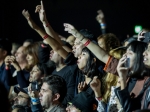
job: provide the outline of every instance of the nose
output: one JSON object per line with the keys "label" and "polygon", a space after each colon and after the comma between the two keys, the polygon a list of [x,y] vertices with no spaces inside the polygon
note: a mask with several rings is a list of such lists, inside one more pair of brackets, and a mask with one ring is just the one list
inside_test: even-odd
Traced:
{"label": "nose", "polygon": [[42,96],[41,92],[40,90],[39,94],[40,98]]}
{"label": "nose", "polygon": [[73,49],[77,48],[76,47],[75,43],[72,48]]}
{"label": "nose", "polygon": [[50,53],[53,53],[54,51],[55,50],[51,50]]}
{"label": "nose", "polygon": [[146,50],[143,52],[143,56],[147,55],[146,54]]}
{"label": "nose", "polygon": [[79,60],[81,57],[81,55],[79,55],[78,58]]}
{"label": "nose", "polygon": [[27,53],[26,60],[30,59],[29,58],[28,54]]}
{"label": "nose", "polygon": [[17,99],[17,95],[13,100],[15,101]]}

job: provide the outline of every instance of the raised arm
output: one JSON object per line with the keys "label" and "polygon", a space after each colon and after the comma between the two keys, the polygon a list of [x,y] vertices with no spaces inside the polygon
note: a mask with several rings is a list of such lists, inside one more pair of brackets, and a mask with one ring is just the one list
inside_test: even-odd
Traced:
{"label": "raised arm", "polygon": [[28,23],[32,29],[33,29],[44,39],[45,39],[46,42],[50,45],[52,49],[58,53],[59,55],[65,59],[66,59],[66,58],[68,54],[68,53],[60,44],[60,43],[50,36],[43,31],[40,27],[36,25],[34,21],[32,20],[28,11],[23,10],[22,12],[23,16],[27,19]]}
{"label": "raised arm", "polygon": [[101,30],[102,34],[105,34],[106,32],[106,26],[104,14],[102,10],[99,10],[97,11],[98,15],[97,14],[96,19],[100,25]]}
{"label": "raised arm", "polygon": [[60,45],[64,45],[63,44],[57,33],[55,32],[49,23],[46,17],[46,15],[44,7],[43,1],[41,0],[41,5],[37,5],[36,8],[35,13],[39,13],[39,16],[40,20],[42,23],[47,34],[48,34],[60,43]]}
{"label": "raised arm", "polygon": [[80,39],[83,44],[96,56],[99,60],[105,63],[107,63],[108,59],[109,59],[109,55],[101,48],[97,45],[91,41],[90,41],[82,35],[71,25],[67,23],[64,23],[65,31],[69,31],[67,32],[70,33],[76,37],[76,38]]}

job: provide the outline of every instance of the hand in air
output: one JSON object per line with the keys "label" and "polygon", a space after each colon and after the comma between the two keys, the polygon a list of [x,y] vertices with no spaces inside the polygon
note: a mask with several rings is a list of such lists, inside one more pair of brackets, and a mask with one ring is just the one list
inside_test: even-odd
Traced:
{"label": "hand in air", "polygon": [[27,19],[28,23],[32,29],[36,29],[37,27],[37,26],[31,18],[29,12],[28,11],[24,9],[22,12],[23,16]]}
{"label": "hand in air", "polygon": [[43,3],[43,1],[41,0],[41,5],[37,5],[35,11],[35,13],[39,13],[39,17],[41,22],[47,21],[46,15]]}
{"label": "hand in air", "polygon": [[104,20],[104,14],[102,10],[99,10],[97,11],[98,15],[96,16],[96,20],[100,23],[102,23]]}
{"label": "hand in air", "polygon": [[65,30],[64,28],[64,30],[76,37],[76,34],[79,32],[73,27],[75,26],[70,25],[72,24],[64,23]]}

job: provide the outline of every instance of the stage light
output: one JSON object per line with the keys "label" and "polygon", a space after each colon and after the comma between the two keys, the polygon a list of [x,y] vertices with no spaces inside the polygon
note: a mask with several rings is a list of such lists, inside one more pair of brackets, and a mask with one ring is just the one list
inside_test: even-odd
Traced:
{"label": "stage light", "polygon": [[142,29],[142,26],[138,25],[137,24],[134,28],[135,33],[139,33]]}

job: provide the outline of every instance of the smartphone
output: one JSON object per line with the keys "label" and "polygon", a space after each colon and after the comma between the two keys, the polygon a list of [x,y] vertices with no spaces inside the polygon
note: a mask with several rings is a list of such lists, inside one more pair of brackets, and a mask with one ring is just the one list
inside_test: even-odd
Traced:
{"label": "smartphone", "polygon": [[124,63],[124,67],[125,67],[129,68],[130,66],[130,58],[127,58],[126,62]]}
{"label": "smartphone", "polygon": [[33,82],[31,84],[31,90],[34,91],[38,91],[39,89],[37,81]]}

